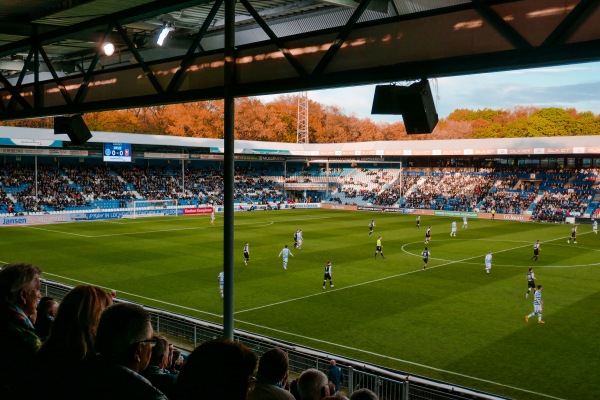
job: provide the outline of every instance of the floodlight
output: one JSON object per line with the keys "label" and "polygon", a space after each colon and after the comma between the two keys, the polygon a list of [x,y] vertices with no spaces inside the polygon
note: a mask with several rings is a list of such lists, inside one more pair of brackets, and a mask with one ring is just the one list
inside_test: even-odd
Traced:
{"label": "floodlight", "polygon": [[170,24],[166,23],[165,23],[156,41],[157,45],[162,46],[167,37],[170,32],[175,30]]}
{"label": "floodlight", "polygon": [[113,55],[115,51],[115,47],[113,43],[109,42],[107,42],[103,44],[103,50],[106,56],[111,56]]}

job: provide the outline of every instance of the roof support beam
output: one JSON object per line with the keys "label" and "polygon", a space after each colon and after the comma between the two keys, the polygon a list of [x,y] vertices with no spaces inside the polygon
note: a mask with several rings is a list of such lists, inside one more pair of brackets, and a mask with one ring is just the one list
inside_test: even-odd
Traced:
{"label": "roof support beam", "polygon": [[[15,87],[20,87],[24,79],[29,68],[34,51],[34,50],[33,46],[29,51],[28,55],[24,61],[22,70],[21,71],[19,75],[19,77],[16,83]],[[8,110],[13,110],[15,106],[15,102],[19,99],[14,96],[12,96],[8,104]]]}
{"label": "roof support beam", "polygon": [[[80,103],[83,99],[91,81],[93,80],[93,73],[99,60],[100,54],[100,46],[96,49],[96,53],[89,65],[88,69],[84,76],[79,88],[76,94],[74,99],[74,103]],[[106,30],[103,42],[108,38],[113,27],[112,25],[109,25]]]}
{"label": "roof support beam", "polygon": [[[21,95],[10,83],[4,76],[3,74],[0,74],[0,84],[2,84],[7,91],[12,95],[11,100],[14,98],[23,108],[27,110],[31,110],[32,108],[31,106]],[[0,119],[2,119],[2,117],[0,114]]]}
{"label": "roof support beam", "polygon": [[[300,76],[307,76],[307,73],[303,67],[296,59],[291,53],[288,48],[284,45],[283,41],[275,34],[264,20],[256,11],[251,5],[248,0],[240,0],[240,1],[267,35],[296,71]],[[364,0],[369,1],[371,0]]]}
{"label": "roof support beam", "polygon": [[364,12],[368,7],[371,1],[372,0],[362,0],[360,4],[354,12],[347,23],[344,26],[332,44],[314,69],[311,75],[318,75],[322,73],[329,64],[335,55],[347,38]]}
{"label": "roof support beam", "polygon": [[532,48],[533,46],[520,34],[511,26],[488,5],[481,0],[471,0],[476,6],[476,11],[486,20],[504,37],[517,49]]}
{"label": "roof support beam", "polygon": [[[54,43],[63,39],[67,39],[76,33],[88,32],[103,29],[106,25],[117,23],[125,24],[151,18],[161,14],[167,13],[185,8],[197,6],[203,4],[209,3],[213,0],[171,0],[167,2],[160,0],[127,9],[120,12],[107,15],[86,21],[70,26],[56,29],[50,32],[38,34],[37,40],[42,45]],[[28,38],[23,40],[8,44],[0,47],[0,57],[17,53],[25,50],[31,47],[32,39]]]}
{"label": "roof support beam", "polygon": [[182,60],[179,68],[169,83],[167,88],[167,92],[171,93],[178,90],[181,86],[183,75],[193,62],[194,60],[193,54],[194,55],[215,17],[223,2],[223,0],[216,0],[207,17],[198,32],[188,50],[183,60]]}
{"label": "roof support beam", "polygon": [[546,39],[540,46],[543,47],[565,43],[575,30],[600,6],[600,2],[593,0],[582,0],[561,22],[556,28]]}
{"label": "roof support beam", "polygon": [[52,75],[55,82],[67,104],[71,104],[72,102],[71,98],[63,83],[61,79],[56,72],[52,64],[51,60],[50,60],[42,46],[40,46],[38,50],[42,56],[46,65],[48,69]]}
{"label": "roof support beam", "polygon": [[139,65],[144,72],[145,75],[156,91],[158,93],[163,93],[164,91],[160,84],[157,80],[152,70],[148,66],[142,57],[122,26],[118,23],[116,23],[116,28],[119,34],[133,55]]}
{"label": "roof support beam", "polygon": [[40,88],[40,78],[39,74],[40,72],[39,64],[40,66],[39,57],[39,53],[37,49],[38,46],[35,46],[34,57],[34,66],[33,64],[34,72],[34,89],[33,93],[34,105],[34,109],[38,109],[42,108],[43,102],[43,94]]}

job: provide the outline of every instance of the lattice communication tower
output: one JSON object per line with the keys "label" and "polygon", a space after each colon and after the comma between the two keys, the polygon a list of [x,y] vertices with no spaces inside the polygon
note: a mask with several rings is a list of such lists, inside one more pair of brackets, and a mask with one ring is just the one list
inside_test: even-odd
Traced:
{"label": "lattice communication tower", "polygon": [[308,120],[308,96],[307,92],[302,92],[298,94],[298,105],[297,128],[297,143],[309,143]]}

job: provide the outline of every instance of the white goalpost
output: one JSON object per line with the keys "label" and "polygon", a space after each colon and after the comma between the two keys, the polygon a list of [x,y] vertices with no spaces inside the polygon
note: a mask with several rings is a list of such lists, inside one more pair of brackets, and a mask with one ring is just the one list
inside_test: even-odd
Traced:
{"label": "white goalpost", "polygon": [[132,200],[130,203],[131,214],[129,217],[134,219],[144,217],[167,216],[178,216],[179,205],[177,199],[170,199],[168,200]]}

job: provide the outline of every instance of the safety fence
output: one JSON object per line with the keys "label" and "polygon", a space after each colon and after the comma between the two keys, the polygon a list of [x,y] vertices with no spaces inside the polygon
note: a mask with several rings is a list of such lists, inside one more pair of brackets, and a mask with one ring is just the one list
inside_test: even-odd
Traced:
{"label": "safety fence", "polygon": [[[342,370],[342,386],[349,396],[355,389],[368,388],[377,394],[380,400],[462,400],[467,399],[506,400],[506,398],[418,376],[407,374],[336,355],[239,330],[234,331],[234,340],[246,345],[260,357],[266,350],[276,347],[284,349],[289,355],[289,369],[292,374],[298,374],[307,369],[314,368],[327,374],[330,360],[335,359],[337,364]],[[183,350],[192,350],[202,342],[210,339],[222,337],[223,329],[221,325],[158,309],[144,306],[150,313],[155,334],[165,336]],[[43,279],[41,291],[43,296],[50,296],[59,301],[71,290],[72,286]],[[118,298],[116,301],[126,302]]]}

